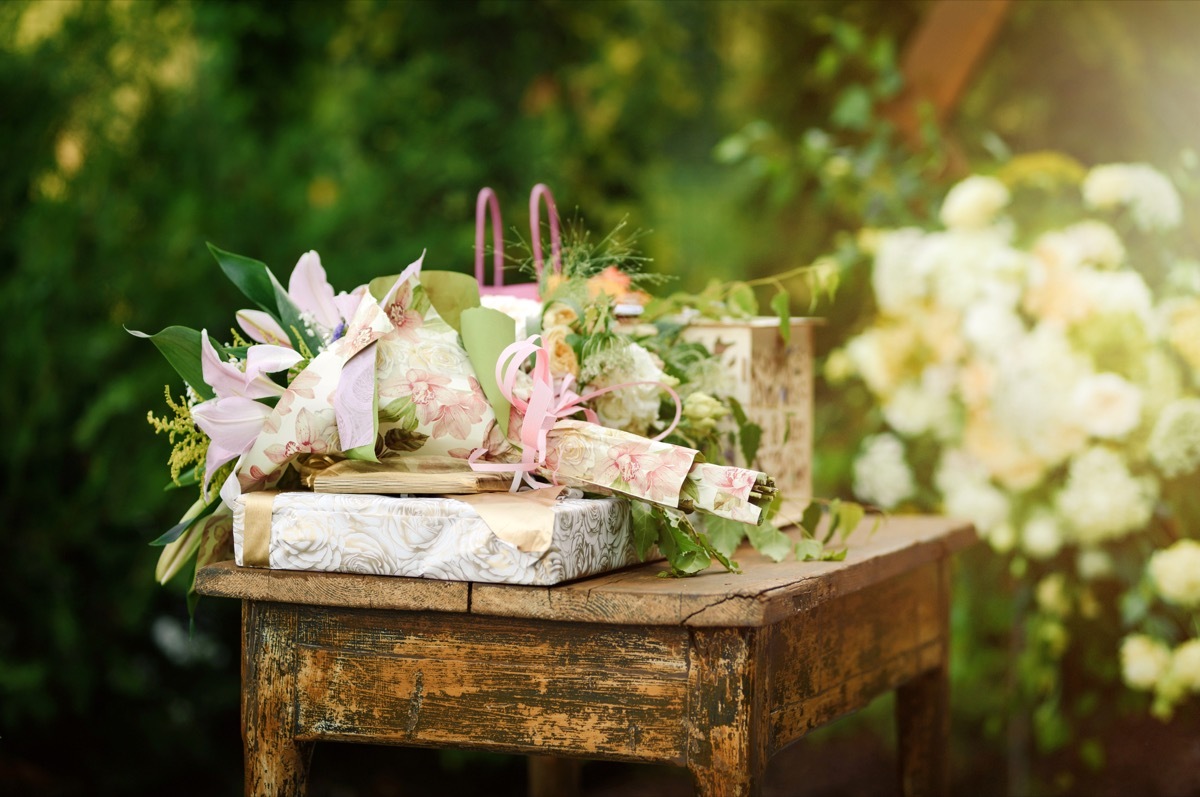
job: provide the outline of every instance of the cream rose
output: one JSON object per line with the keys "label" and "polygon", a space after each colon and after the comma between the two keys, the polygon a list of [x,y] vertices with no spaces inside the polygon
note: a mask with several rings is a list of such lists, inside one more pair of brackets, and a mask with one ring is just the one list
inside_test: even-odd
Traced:
{"label": "cream rose", "polygon": [[1153,688],[1166,672],[1171,662],[1171,652],[1162,642],[1143,634],[1134,634],[1125,638],[1120,649],[1120,655],[1123,681],[1133,689],[1148,690]]}
{"label": "cream rose", "polygon": [[570,327],[563,325],[555,325],[547,328],[543,333],[543,344],[549,353],[549,365],[552,375],[559,378],[568,375],[578,378],[579,374],[579,362],[572,346],[568,343],[566,338],[571,332]]}
{"label": "cream rose", "polygon": [[560,302],[554,302],[545,311],[543,315],[543,327],[547,329],[559,326],[571,327],[578,319],[578,315],[576,311],[568,305]]}

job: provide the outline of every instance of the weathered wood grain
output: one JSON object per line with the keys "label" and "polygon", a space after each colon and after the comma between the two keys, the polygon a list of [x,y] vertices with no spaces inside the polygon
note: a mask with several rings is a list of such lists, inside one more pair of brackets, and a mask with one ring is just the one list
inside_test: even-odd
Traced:
{"label": "weathered wood grain", "polygon": [[765,690],[763,686],[763,631],[756,629],[704,629],[692,630],[691,673],[687,719],[689,734],[686,764],[696,780],[698,797],[756,797],[761,794],[762,778],[767,759],[765,724]]}
{"label": "weathered wood grain", "polygon": [[862,708],[875,697],[917,676],[925,669],[931,655],[926,650],[944,651],[946,627],[937,623],[940,600],[940,565],[936,561],[899,577],[832,599],[773,627],[767,646],[769,704],[771,708],[770,750],[776,750],[846,713]]}
{"label": "weathered wood grain", "polygon": [[196,576],[196,589],[199,594],[212,596],[299,604],[389,609],[464,612],[469,610],[469,583],[415,578],[386,577],[352,574],[291,571],[237,566],[232,560],[200,568]]}
{"label": "weathered wood grain", "polygon": [[685,629],[629,629],[425,614],[350,612],[312,608],[306,617],[298,651],[298,737],[316,739],[360,740],[421,746],[442,745],[512,752],[571,753],[585,757],[681,763],[684,732],[680,718],[688,687],[687,633]]}
{"label": "weathered wood grain", "polygon": [[308,768],[313,748],[310,742],[298,741],[295,736],[296,680],[296,636],[299,606],[247,602],[243,604],[242,727],[244,744],[245,792],[248,797],[302,796],[306,792]]}
{"label": "weathered wood grain", "polygon": [[[920,675],[898,688],[896,699],[896,716],[901,790],[904,797],[943,797],[949,794],[949,780],[946,759],[950,729],[948,655],[948,646],[944,645],[921,664]],[[949,622],[950,590],[949,563],[943,562],[940,566],[935,614],[931,622],[947,629]]]}
{"label": "weathered wood grain", "polygon": [[699,795],[758,795],[766,760],[779,748],[891,689],[898,689],[899,767],[904,794],[945,794],[946,780],[949,555],[975,540],[969,525],[935,518],[894,518],[873,538],[857,531],[845,563],[777,563],[743,552],[744,575],[715,573],[688,580],[660,579],[654,564],[548,589],[331,574],[294,573],[216,566],[201,571],[200,591],[244,599],[243,719],[247,795],[303,795],[312,742],[322,739],[422,746],[450,746],[532,754],[531,785],[535,794],[569,794],[579,766],[547,755],[681,764],[693,771]]}

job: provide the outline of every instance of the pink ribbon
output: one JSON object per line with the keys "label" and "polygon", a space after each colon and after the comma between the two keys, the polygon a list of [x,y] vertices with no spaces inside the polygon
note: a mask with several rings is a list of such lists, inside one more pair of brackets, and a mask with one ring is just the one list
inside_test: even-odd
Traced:
{"label": "pink ribbon", "polygon": [[[675,402],[675,415],[670,425],[651,440],[660,441],[672,432],[681,419],[682,403],[677,393],[668,385],[655,381],[641,381],[622,383],[580,395],[571,389],[575,377],[568,374],[556,384],[549,367],[549,351],[537,342],[540,336],[534,335],[510,345],[503,350],[497,362],[495,375],[501,392],[523,417],[520,437],[523,451],[521,463],[492,464],[475,461],[487,451],[481,447],[473,451],[467,460],[476,471],[514,472],[513,492],[519,487],[522,477],[532,486],[541,486],[529,474],[545,464],[548,434],[560,420],[582,411],[589,422],[598,423],[596,413],[582,403],[609,392],[639,385],[654,385],[667,392]],[[528,402],[513,393],[523,365],[532,355],[535,367],[531,373],[533,388]]]}

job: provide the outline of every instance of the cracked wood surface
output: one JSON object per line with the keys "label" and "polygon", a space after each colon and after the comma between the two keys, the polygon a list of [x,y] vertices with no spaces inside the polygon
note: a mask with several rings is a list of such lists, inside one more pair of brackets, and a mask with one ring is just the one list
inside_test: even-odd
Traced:
{"label": "cracked wood surface", "polygon": [[748,627],[768,625],[842,595],[852,593],[945,557],[972,544],[977,539],[969,523],[960,520],[920,516],[894,516],[884,520],[874,534],[868,533],[875,520],[867,518],[849,539],[845,562],[773,562],[744,545],[736,557],[743,569],[743,574],[727,573],[716,567],[698,576],[684,579],[660,578],[666,563],[656,562],[552,587],[476,584],[427,579],[239,568],[229,561],[201,569],[195,587],[203,595],[325,606],[451,612],[572,622],[630,625],[679,625],[701,627]]}

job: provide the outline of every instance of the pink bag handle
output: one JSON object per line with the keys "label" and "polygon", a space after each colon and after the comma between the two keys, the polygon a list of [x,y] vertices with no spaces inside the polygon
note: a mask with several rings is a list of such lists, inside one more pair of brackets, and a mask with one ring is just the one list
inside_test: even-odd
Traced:
{"label": "pink bag handle", "polygon": [[484,284],[484,243],[486,222],[485,209],[490,208],[493,237],[493,287],[503,286],[503,243],[501,231],[501,218],[497,196],[490,187],[484,187],[478,194],[476,206],[475,273],[478,285],[482,288]]}
{"label": "pink bag handle", "polygon": [[551,238],[552,258],[552,269],[554,274],[561,274],[561,238],[559,218],[551,191],[545,184],[539,183],[532,189],[529,202],[533,257],[538,280],[540,285],[543,268],[543,257],[540,224],[540,200],[544,198],[547,207]]}

